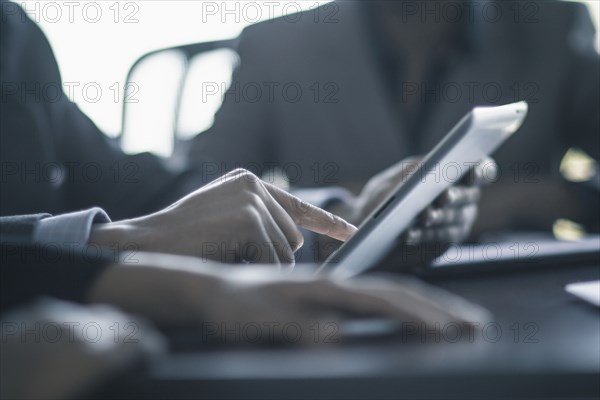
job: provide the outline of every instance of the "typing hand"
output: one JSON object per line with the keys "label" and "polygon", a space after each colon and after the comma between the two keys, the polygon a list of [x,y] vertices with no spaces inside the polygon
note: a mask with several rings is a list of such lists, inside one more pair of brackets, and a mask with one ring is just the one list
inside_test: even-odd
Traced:
{"label": "typing hand", "polygon": [[339,338],[341,323],[350,317],[369,317],[388,318],[401,323],[409,323],[420,326],[425,323],[429,330],[444,329],[447,323],[480,325],[490,317],[487,311],[462,299],[414,279],[394,277],[362,277],[346,281],[335,281],[325,277],[282,275],[267,267],[254,266],[242,269],[225,269],[214,264],[187,257],[141,253],[136,256],[136,264],[117,264],[106,269],[91,289],[88,297],[88,301],[113,304],[127,311],[145,316],[161,326],[202,328],[204,339],[227,339],[227,343],[249,341],[283,341],[306,344],[336,342]]}
{"label": "typing hand", "polygon": [[243,170],[235,170],[216,180],[165,209],[153,214],[134,219],[94,226],[90,241],[100,245],[129,244],[139,251],[186,255],[223,262],[250,262],[288,264],[294,263],[294,254],[304,243],[298,226],[344,241],[355,232],[356,228],[339,217],[309,204],[282,190],[262,181],[250,172]]}

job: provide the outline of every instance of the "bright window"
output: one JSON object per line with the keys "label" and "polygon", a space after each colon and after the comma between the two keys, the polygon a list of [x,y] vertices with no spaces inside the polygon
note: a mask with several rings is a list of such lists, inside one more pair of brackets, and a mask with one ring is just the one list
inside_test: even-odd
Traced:
{"label": "bright window", "polygon": [[[245,26],[259,21],[316,7],[329,1],[206,1],[128,0],[114,1],[109,0],[49,1],[16,0],[42,28],[51,42],[61,70],[64,82],[70,84],[69,95],[98,125],[109,136],[116,136],[121,128],[121,113],[125,76],[130,67],[137,58],[152,50],[181,44],[216,40],[236,37]],[[592,15],[597,25],[600,12],[600,2],[596,0],[582,1],[590,7]],[[157,142],[153,148],[168,145]],[[185,118],[181,123],[185,126],[189,121]]]}

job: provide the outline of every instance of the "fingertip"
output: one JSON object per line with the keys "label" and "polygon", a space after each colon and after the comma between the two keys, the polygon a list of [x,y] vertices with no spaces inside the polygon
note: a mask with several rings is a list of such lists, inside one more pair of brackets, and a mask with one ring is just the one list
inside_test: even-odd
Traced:
{"label": "fingertip", "polygon": [[290,242],[290,247],[293,253],[297,252],[299,250],[303,247],[304,243],[304,237],[302,237],[302,239],[298,242]]}
{"label": "fingertip", "polygon": [[353,236],[358,230],[359,229],[355,226],[349,223],[347,223],[347,228],[348,236],[346,239],[346,240]]}
{"label": "fingertip", "polygon": [[342,229],[339,229],[339,233],[335,238],[342,241],[346,241],[358,231],[357,227],[341,218],[336,216],[336,225]]}

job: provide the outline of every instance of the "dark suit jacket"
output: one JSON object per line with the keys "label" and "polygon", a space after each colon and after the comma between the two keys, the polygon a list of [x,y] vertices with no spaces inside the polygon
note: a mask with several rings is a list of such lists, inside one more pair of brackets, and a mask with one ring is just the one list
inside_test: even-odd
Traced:
{"label": "dark suit jacket", "polygon": [[191,174],[171,172],[160,159],[149,154],[127,155],[113,145],[101,131],[62,92],[62,83],[57,64],[48,42],[40,30],[16,4],[1,0],[0,15],[0,76],[2,87],[0,112],[0,215],[30,214],[44,212],[56,214],[97,206],[103,208],[114,220],[137,216],[165,207],[201,184]]}
{"label": "dark suit jacket", "polygon": [[[503,9],[506,17],[496,24],[481,20],[481,7],[475,14],[469,50],[456,56],[440,80],[437,94],[427,98],[428,114],[420,132],[409,132],[404,119],[388,95],[390,85],[382,71],[381,61],[360,3],[340,1],[300,15],[264,22],[247,28],[240,38],[239,51],[241,62],[234,76],[232,87],[210,130],[199,135],[192,144],[189,162],[201,166],[205,162],[217,162],[226,170],[241,164],[262,173],[273,164],[281,165],[293,184],[302,187],[340,185],[356,190],[371,176],[407,156],[424,153],[431,149],[458,120],[474,106],[501,104],[527,99],[530,104],[530,113],[523,127],[495,156],[501,168],[502,180],[490,189],[482,204],[483,219],[496,217],[494,228],[546,227],[558,216],[582,217],[583,203],[563,186],[558,164],[568,148],[576,145],[600,160],[599,58],[594,48],[594,27],[585,6],[572,2],[540,1],[532,24],[523,11],[519,23],[515,23],[508,8]],[[590,206],[586,218],[598,219]],[[255,96],[254,88],[263,87],[262,96]],[[298,86],[303,90],[301,97],[296,94]]]}
{"label": "dark suit jacket", "polygon": [[70,246],[58,243],[48,244],[35,243],[32,239],[34,227],[40,220],[50,216],[47,214],[6,217],[0,217],[0,312],[20,305],[40,296],[49,296],[71,301],[83,302],[87,292],[97,277],[110,262],[115,262],[117,255],[108,249],[89,251],[83,246]]}

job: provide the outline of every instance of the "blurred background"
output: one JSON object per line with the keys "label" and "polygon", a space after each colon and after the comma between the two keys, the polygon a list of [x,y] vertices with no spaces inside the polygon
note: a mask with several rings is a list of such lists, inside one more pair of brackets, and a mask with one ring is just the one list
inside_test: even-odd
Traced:
{"label": "blurred background", "polygon": [[[330,1],[246,1],[226,2],[204,1],[80,1],[74,2],[25,0],[18,2],[33,20],[37,22],[51,42],[65,83],[73,89],[65,92],[107,135],[114,137],[121,132],[123,102],[126,76],[131,66],[139,57],[153,50],[185,44],[235,38],[250,24],[315,8]],[[157,129],[170,127],[169,112],[153,113],[172,106],[167,100],[161,103],[144,106],[142,112],[147,113],[150,107],[154,117],[150,124],[155,135],[131,134],[122,145],[130,152],[151,151],[162,156],[170,156],[171,148],[168,135],[157,134]],[[175,89],[175,81],[156,84],[157,75],[165,79],[164,69],[173,70],[171,77],[175,78],[181,65],[176,57],[165,55],[141,72],[141,76],[132,77],[135,83],[129,86],[128,102],[130,106],[144,97],[144,89],[163,90],[165,96],[150,96],[164,98]],[[202,80],[227,84],[233,64],[231,55],[218,52],[212,57],[204,57],[192,70],[187,79],[194,79],[194,70],[202,67]],[[197,107],[194,114],[186,113],[184,103],[182,121],[184,134],[191,136],[210,127],[214,113],[220,104],[218,96],[209,96],[199,114]],[[136,132],[143,132],[146,128],[142,119],[136,120],[136,126],[128,128]],[[153,80],[152,85],[144,84],[143,80]]]}
{"label": "blurred background", "polygon": [[[116,137],[122,131],[122,110],[125,96],[133,123],[126,126],[128,133],[121,144],[127,152],[149,151],[168,157],[173,149],[171,131],[173,122],[169,119],[173,110],[177,89],[176,72],[184,67],[176,54],[164,54],[139,69],[129,85],[125,84],[127,73],[134,62],[144,54],[157,49],[185,44],[233,38],[237,37],[245,27],[253,23],[317,7],[329,1],[245,1],[225,2],[203,1],[91,1],[63,2],[26,0],[18,2],[41,27],[49,39],[57,57],[69,97],[109,136]],[[217,51],[193,61],[187,79],[189,84],[199,80],[211,82],[210,86],[194,84],[185,87],[203,87],[212,94],[184,93],[180,111],[178,133],[185,138],[205,130],[212,124],[214,113],[220,104],[220,94],[226,89],[236,58],[233,52]],[[600,0],[582,1],[589,6],[597,28],[600,14]],[[189,106],[197,96],[204,96],[202,109]],[[173,74],[164,74],[164,70],[172,70]],[[139,104],[140,99],[147,99],[145,104]],[[149,126],[154,134],[147,135]],[[150,112],[153,118],[144,118]],[[164,81],[157,84],[158,77]],[[597,49],[600,43],[597,37]]]}

